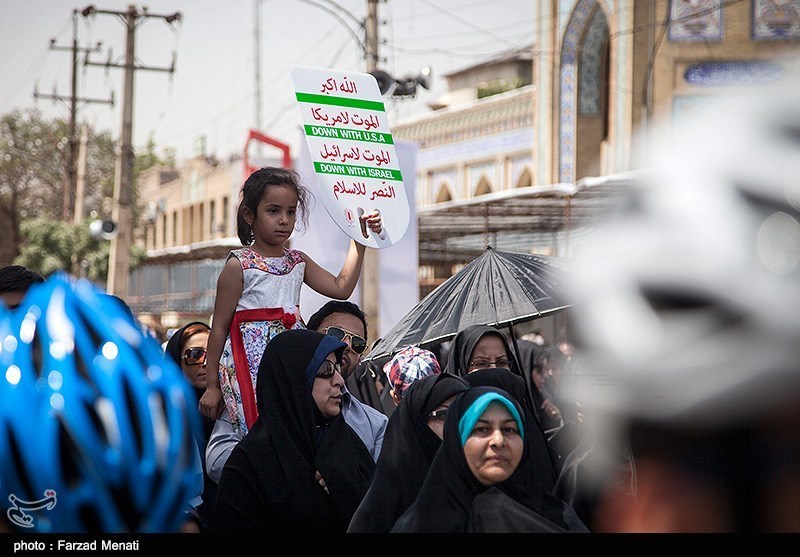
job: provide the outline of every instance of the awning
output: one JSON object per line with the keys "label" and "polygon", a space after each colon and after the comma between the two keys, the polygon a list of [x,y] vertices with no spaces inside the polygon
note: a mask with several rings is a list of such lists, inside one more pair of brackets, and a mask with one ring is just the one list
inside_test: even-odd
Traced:
{"label": "awning", "polygon": [[617,196],[641,178],[641,172],[627,173],[581,179],[575,184],[536,185],[483,195],[474,199],[442,203],[418,209],[419,265],[437,265],[467,263],[482,254],[488,243],[499,249],[521,252],[530,252],[531,247],[547,241],[547,236],[580,234],[591,228],[595,220],[613,207]]}

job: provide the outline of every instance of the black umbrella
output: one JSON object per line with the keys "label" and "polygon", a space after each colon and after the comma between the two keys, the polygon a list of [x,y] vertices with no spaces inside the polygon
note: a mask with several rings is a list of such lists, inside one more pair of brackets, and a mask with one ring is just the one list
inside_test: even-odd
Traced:
{"label": "black umbrella", "polygon": [[392,355],[403,347],[410,344],[421,346],[450,339],[465,327],[478,324],[509,327],[513,331],[513,325],[553,314],[572,306],[561,299],[561,290],[564,279],[560,258],[494,250],[490,245],[487,250],[431,292],[411,310],[385,335],[373,347],[364,360],[370,360]]}

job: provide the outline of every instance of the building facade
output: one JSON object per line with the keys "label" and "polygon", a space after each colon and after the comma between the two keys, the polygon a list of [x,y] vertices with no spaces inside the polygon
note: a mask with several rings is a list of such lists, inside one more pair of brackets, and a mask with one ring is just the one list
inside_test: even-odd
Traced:
{"label": "building facade", "polygon": [[[417,143],[417,206],[421,297],[479,254],[488,242],[498,248],[569,257],[571,243],[591,226],[582,220],[601,209],[604,196],[625,185],[647,153],[651,132],[702,109],[704,99],[782,78],[787,59],[800,54],[800,0],[544,0],[534,3],[533,45],[447,75],[449,93],[430,102],[431,113],[392,124],[395,138]],[[140,198],[149,217],[138,235],[150,259],[131,274],[130,303],[134,310],[168,326],[196,315],[207,320],[213,307],[213,289],[226,252],[239,245],[235,233],[235,212],[243,176],[241,160],[220,163],[201,156],[180,169],[159,169],[140,184]]]}
{"label": "building facade", "polygon": [[[421,285],[430,290],[480,253],[487,243],[515,250],[569,257],[571,243],[581,232],[581,217],[596,204],[602,189],[611,190],[624,183],[647,155],[650,134],[680,118],[689,118],[709,97],[778,80],[784,74],[786,58],[797,57],[800,44],[800,0],[727,2],[722,0],[553,0],[534,3],[535,19],[531,51],[518,51],[447,76],[452,91],[429,105],[435,110],[428,115],[401,122],[394,127],[395,136],[419,143],[418,167]],[[502,92],[485,97],[481,92]]]}

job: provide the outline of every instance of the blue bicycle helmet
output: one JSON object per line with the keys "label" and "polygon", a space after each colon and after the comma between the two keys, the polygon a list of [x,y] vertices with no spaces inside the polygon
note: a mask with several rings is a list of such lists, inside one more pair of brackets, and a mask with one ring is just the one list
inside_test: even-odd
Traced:
{"label": "blue bicycle helmet", "polygon": [[85,280],[75,280],[60,272],[41,284],[32,286],[19,309],[0,312],[0,467],[0,499],[5,518],[21,532],[171,532],[179,529],[192,498],[198,494],[198,457],[192,434],[201,427],[194,393],[178,368],[163,357],[156,339],[143,335],[119,302]]}

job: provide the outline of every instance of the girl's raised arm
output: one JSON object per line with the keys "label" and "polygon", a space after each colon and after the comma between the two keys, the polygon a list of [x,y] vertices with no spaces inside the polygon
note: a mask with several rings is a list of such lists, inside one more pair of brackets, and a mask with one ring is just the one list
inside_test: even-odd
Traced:
{"label": "girl's raised arm", "polygon": [[214,309],[208,342],[207,365],[207,387],[199,402],[199,409],[202,414],[216,420],[221,414],[223,407],[223,400],[219,382],[219,363],[233,317],[243,289],[243,275],[240,261],[235,257],[229,257],[218,278]]}
{"label": "girl's raised arm", "polygon": [[337,277],[319,265],[305,253],[304,257],[306,264],[304,282],[311,288],[320,294],[333,299],[345,300],[353,293],[362,269],[365,249],[364,245],[351,240],[349,250],[341,270]]}
{"label": "girl's raised arm", "polygon": [[[344,300],[350,297],[354,290],[361,272],[366,246],[351,239],[349,250],[339,274],[336,276],[320,266],[304,253],[306,264],[304,279],[305,284],[320,294],[335,299]],[[381,214],[377,211],[361,216],[374,233],[379,234],[382,230]]]}

